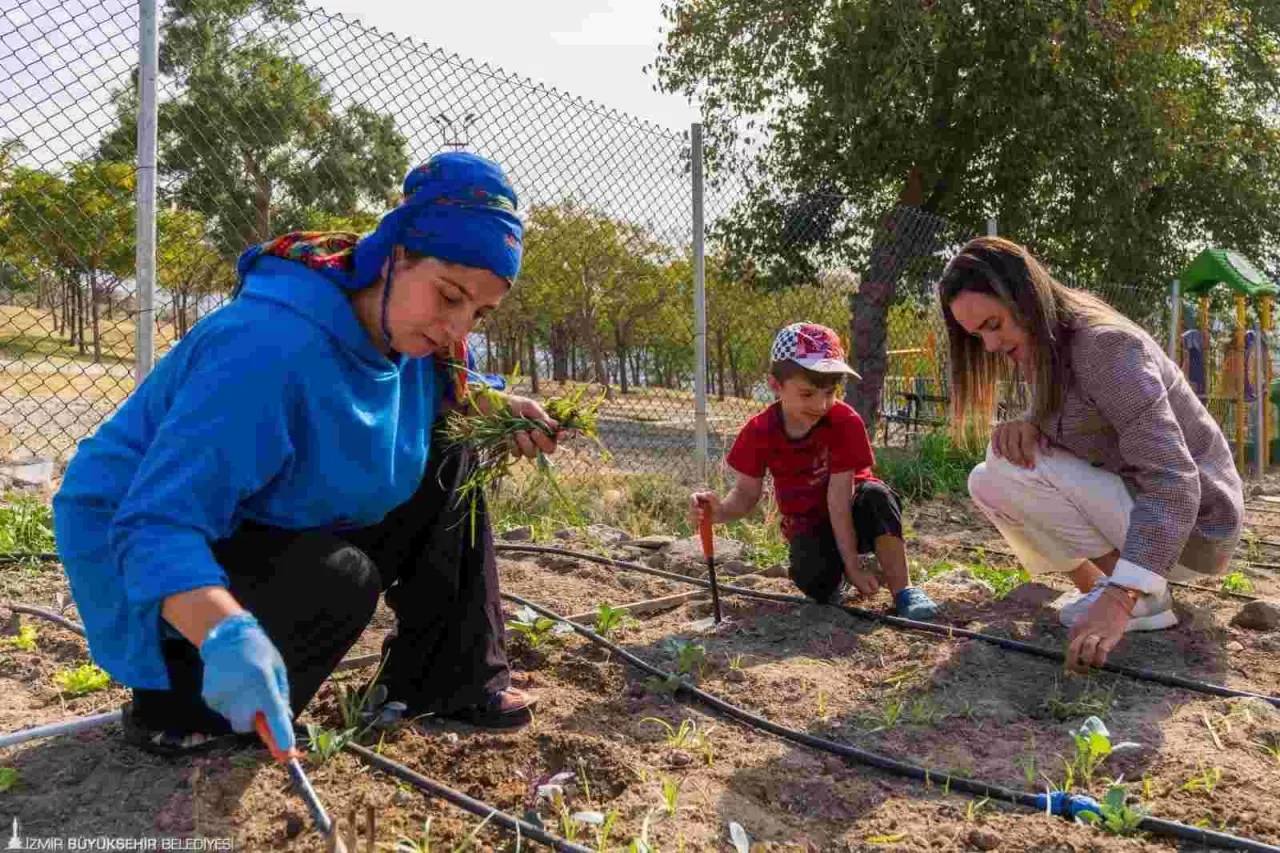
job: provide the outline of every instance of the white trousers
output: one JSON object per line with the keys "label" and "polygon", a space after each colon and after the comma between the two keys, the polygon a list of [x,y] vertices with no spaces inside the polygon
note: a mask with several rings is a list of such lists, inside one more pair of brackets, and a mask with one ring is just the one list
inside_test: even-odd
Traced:
{"label": "white trousers", "polygon": [[[1083,562],[1123,549],[1134,502],[1122,477],[1092,465],[1060,448],[1037,452],[1034,469],[1024,469],[994,455],[989,445],[985,461],[973,469],[968,480],[969,495],[1007,541],[1024,568],[1031,574],[1069,573]],[[1125,575],[1136,569],[1145,580],[1132,585],[1143,589],[1163,587],[1163,579],[1136,566],[1126,567]],[[1168,577],[1175,579],[1194,574],[1177,565]]]}
{"label": "white trousers", "polygon": [[968,482],[970,496],[1007,541],[1024,567],[1031,575],[1070,572],[1083,562],[1123,548],[1133,504],[1122,477],[1092,465],[1060,448],[1037,452],[1034,469],[1022,468],[994,455],[989,445],[985,461],[972,470]]}

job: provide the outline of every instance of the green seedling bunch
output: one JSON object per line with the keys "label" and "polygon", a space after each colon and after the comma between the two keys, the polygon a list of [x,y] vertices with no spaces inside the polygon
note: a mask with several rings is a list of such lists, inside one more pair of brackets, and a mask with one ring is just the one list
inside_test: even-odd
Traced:
{"label": "green seedling bunch", "polygon": [[1231,572],[1224,576],[1221,585],[1221,591],[1233,592],[1245,594],[1254,592],[1254,586],[1252,582],[1242,571],[1237,570]]}
{"label": "green seedling bunch", "polygon": [[1220,767],[1205,768],[1201,766],[1200,771],[1181,786],[1181,790],[1192,793],[1202,792],[1208,796],[1212,796],[1222,779],[1223,772]]}
{"label": "green seedling bunch", "polygon": [[17,495],[6,504],[0,505],[0,551],[7,553],[39,553],[52,551],[55,546],[52,524],[52,515],[49,507],[36,498],[29,495]]}
{"label": "green seedling bunch", "polygon": [[706,651],[705,646],[688,640],[674,639],[667,640],[666,648],[676,656],[677,672],[681,675],[691,675],[699,678],[706,661]]}
{"label": "green seedling bunch", "polygon": [[338,754],[354,734],[355,729],[349,729],[342,731],[326,728],[314,723],[307,723],[308,753],[321,763],[326,762]]}
{"label": "green seedling bunch", "polygon": [[4,793],[9,791],[16,785],[19,775],[17,768],[7,767],[0,767],[0,793]]}
{"label": "green seedling bunch", "polygon": [[710,735],[714,728],[701,730],[693,719],[683,719],[678,728],[659,718],[649,717],[641,720],[642,723],[654,723],[663,727],[666,733],[665,737],[667,746],[677,750],[695,752],[700,752],[704,757],[708,766],[712,766],[714,761],[714,750]]}
{"label": "green seedling bunch", "polygon": [[1149,812],[1143,805],[1127,806],[1128,793],[1126,787],[1118,781],[1110,785],[1104,797],[1099,804],[1100,814],[1089,812],[1081,813],[1080,818],[1099,827],[1107,833],[1118,836],[1130,836],[1138,833],[1140,824]]}
{"label": "green seedling bunch", "polygon": [[615,608],[603,602],[598,608],[594,628],[596,633],[603,637],[607,638],[624,628],[629,620],[625,611],[622,607]]}
{"label": "green seedling bunch", "polygon": [[19,630],[17,635],[9,637],[0,638],[0,647],[12,648],[24,651],[33,651],[36,645],[37,631],[35,627],[30,625],[22,625]]}
{"label": "green seedling bunch", "polygon": [[567,624],[542,616],[527,606],[522,608],[506,624],[507,628],[517,633],[531,649],[537,649],[547,643],[556,641],[573,631]]}
{"label": "green seedling bunch", "polygon": [[[398,839],[392,853],[432,853],[433,849],[431,838],[431,830],[432,818],[428,818],[424,823],[421,840],[416,840],[404,837]],[[475,827],[466,839],[450,849],[450,853],[463,853],[475,846],[475,842],[480,832],[489,822],[496,812],[492,812],[482,822]]]}
{"label": "green seedling bunch", "polygon": [[[541,423],[514,413],[503,395],[487,387],[472,386],[461,406],[447,414],[443,433],[448,444],[470,450],[474,454],[473,464],[457,491],[458,500],[468,504],[472,540],[475,536],[479,497],[508,475],[517,459],[509,451],[516,434],[548,430]],[[599,442],[597,427],[597,412],[605,396],[587,401],[585,386],[566,396],[551,398],[543,402],[543,408],[558,424],[561,431],[572,431]],[[539,452],[538,468],[575,518],[578,513],[563,496],[555,482],[549,460]]]}
{"label": "green seedling bunch", "polygon": [[674,817],[678,809],[678,802],[680,793],[681,783],[667,778],[663,778],[661,790],[662,794],[663,806],[668,817]]}
{"label": "green seedling bunch", "polygon": [[1079,728],[1069,733],[1075,749],[1074,759],[1071,763],[1064,762],[1066,777],[1062,790],[1070,791],[1077,777],[1082,780],[1087,788],[1092,787],[1095,773],[1107,758],[1118,751],[1139,748],[1138,744],[1131,742],[1113,744],[1110,734],[1102,720],[1097,717],[1088,717]]}
{"label": "green seedling bunch", "polygon": [[104,689],[110,684],[110,676],[95,665],[86,663],[74,669],[59,671],[53,675],[53,682],[64,692],[76,696],[81,696]]}

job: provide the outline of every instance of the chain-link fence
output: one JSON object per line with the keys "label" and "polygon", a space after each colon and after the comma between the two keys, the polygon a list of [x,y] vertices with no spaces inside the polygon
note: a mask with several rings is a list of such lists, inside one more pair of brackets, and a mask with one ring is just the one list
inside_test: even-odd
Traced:
{"label": "chain-link fence", "polygon": [[[159,356],[232,290],[236,257],[247,246],[293,229],[367,231],[396,198],[408,167],[447,147],[468,148],[503,163],[516,185],[527,226],[525,266],[519,284],[473,338],[483,369],[510,377],[516,390],[544,398],[579,388],[604,396],[599,427],[607,458],[585,442],[574,443],[560,466],[577,471],[648,471],[697,476],[690,143],[688,137],[455,56],[284,1],[248,18],[229,17],[224,4],[190,2],[169,9],[161,21],[158,135],[157,283],[154,321]],[[10,0],[0,28],[0,407],[10,451],[66,458],[133,388],[137,306],[134,260],[138,9],[126,0]],[[878,414],[875,441],[898,444],[946,422],[946,342],[933,291],[946,260],[973,234],[945,219],[902,205],[871,218],[851,200],[827,191],[787,198],[736,174],[711,175],[706,196],[707,419],[711,462],[721,460],[741,424],[771,399],[765,381],[771,340],[781,326],[801,320],[825,323],[845,335],[864,381],[851,387],[851,401]],[[1115,288],[1102,293],[1156,334],[1167,334],[1165,303],[1145,289]]]}

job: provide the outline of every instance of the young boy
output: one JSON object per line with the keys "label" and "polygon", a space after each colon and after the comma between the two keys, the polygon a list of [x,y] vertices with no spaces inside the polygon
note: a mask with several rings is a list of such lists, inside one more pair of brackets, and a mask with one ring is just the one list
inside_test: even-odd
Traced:
{"label": "young boy", "polygon": [[760,499],[765,470],[772,474],[784,533],[790,544],[790,577],[806,595],[822,603],[838,603],[845,580],[865,596],[873,595],[880,586],[875,576],[860,569],[858,554],[874,552],[893,596],[896,616],[928,621],[937,615],[938,605],[919,588],[911,587],[902,534],[900,501],[894,492],[872,474],[874,456],[863,420],[850,406],[835,399],[836,388],[846,374],[858,375],[847,365],[839,338],[833,330],[817,324],[797,323],[784,328],[774,340],[768,384],[778,401],[751,419],[740,432],[726,460],[738,475],[733,489],[723,502],[713,491],[692,494],[691,521],[696,525],[707,510],[715,523],[726,523],[747,515]]}

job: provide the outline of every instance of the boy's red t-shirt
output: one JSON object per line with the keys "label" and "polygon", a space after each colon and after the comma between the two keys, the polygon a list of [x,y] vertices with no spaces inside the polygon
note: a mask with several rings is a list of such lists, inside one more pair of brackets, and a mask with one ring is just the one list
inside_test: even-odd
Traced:
{"label": "boy's red t-shirt", "polygon": [[875,460],[864,422],[852,407],[838,400],[829,412],[802,438],[791,438],[785,432],[780,403],[775,403],[751,419],[740,431],[726,459],[730,467],[746,476],[762,478],[766,471],[772,475],[782,521],[782,532],[789,542],[797,533],[808,532],[828,520],[827,489],[831,474],[853,471],[854,483],[878,479],[871,473]]}

